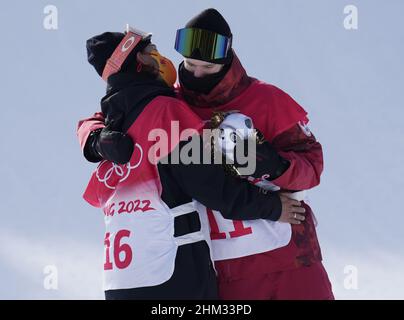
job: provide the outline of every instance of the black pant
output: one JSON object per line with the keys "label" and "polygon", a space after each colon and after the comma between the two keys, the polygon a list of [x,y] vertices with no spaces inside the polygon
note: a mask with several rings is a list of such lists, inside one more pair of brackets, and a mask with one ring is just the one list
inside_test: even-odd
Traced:
{"label": "black pant", "polygon": [[175,268],[172,277],[163,284],[155,286],[130,289],[109,290],[104,292],[106,300],[198,300],[213,300],[218,299],[218,295],[216,279],[216,275],[210,259],[209,248],[204,240],[199,242],[185,245],[178,248],[175,264]]}

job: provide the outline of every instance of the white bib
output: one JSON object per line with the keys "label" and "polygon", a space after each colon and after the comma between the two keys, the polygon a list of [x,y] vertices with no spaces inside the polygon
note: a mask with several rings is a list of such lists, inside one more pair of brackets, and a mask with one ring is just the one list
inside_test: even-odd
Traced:
{"label": "white bib", "polygon": [[[104,290],[138,288],[159,285],[169,280],[174,272],[176,254],[179,246],[204,240],[209,240],[207,233],[209,229],[206,214],[200,217],[201,223],[201,230],[178,237],[174,237],[174,217],[195,211],[194,204],[190,203],[171,209],[159,198],[152,195],[158,195],[157,190],[151,190],[156,183],[151,182],[145,189],[138,185],[135,192],[127,192],[127,186],[125,192],[126,196],[120,194],[119,190],[106,204],[104,208],[106,231],[106,236],[104,242]],[[136,195],[136,199],[131,198],[127,194]],[[142,189],[148,192],[138,192]],[[147,210],[151,207],[155,210]]]}
{"label": "white bib", "polygon": [[[201,216],[204,213],[208,215],[211,231],[211,249],[213,261],[216,261],[237,258],[257,254],[277,249],[286,246],[290,242],[292,233],[290,224],[261,219],[253,220],[236,221],[223,218],[220,212],[208,209],[200,203],[196,202],[196,207]],[[306,192],[302,191],[289,196],[298,200],[303,200]]]}

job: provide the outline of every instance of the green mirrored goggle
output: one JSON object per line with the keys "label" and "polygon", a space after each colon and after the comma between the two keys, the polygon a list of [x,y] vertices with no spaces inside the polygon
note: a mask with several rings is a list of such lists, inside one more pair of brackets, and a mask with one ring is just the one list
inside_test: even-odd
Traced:
{"label": "green mirrored goggle", "polygon": [[175,50],[185,57],[208,61],[226,58],[229,50],[231,47],[232,38],[208,30],[191,28],[178,29],[176,35]]}

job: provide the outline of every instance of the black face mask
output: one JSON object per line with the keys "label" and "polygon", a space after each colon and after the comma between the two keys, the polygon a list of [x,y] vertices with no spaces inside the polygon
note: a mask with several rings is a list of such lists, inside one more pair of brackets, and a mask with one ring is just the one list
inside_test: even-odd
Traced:
{"label": "black face mask", "polygon": [[209,94],[213,89],[223,79],[227,72],[230,68],[231,64],[225,65],[222,70],[217,73],[207,75],[203,77],[195,77],[193,73],[185,69],[184,62],[182,62],[179,67],[179,79],[182,86],[189,90],[204,94]]}

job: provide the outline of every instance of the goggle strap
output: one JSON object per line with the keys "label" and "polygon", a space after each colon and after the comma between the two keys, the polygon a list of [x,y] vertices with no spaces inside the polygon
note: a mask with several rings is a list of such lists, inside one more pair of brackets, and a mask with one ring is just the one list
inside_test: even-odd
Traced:
{"label": "goggle strap", "polygon": [[127,33],[131,32],[136,34],[142,36],[143,39],[151,38],[152,34],[153,33],[148,33],[143,31],[130,26],[128,23],[126,26],[126,31]]}
{"label": "goggle strap", "polygon": [[129,55],[140,42],[145,39],[152,36],[151,34],[147,34],[143,32],[127,26],[127,32],[125,36],[114,51],[110,58],[107,61],[103,71],[102,78],[106,81],[111,75],[116,73],[120,71],[123,64]]}

